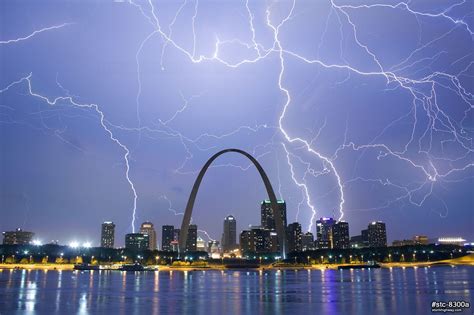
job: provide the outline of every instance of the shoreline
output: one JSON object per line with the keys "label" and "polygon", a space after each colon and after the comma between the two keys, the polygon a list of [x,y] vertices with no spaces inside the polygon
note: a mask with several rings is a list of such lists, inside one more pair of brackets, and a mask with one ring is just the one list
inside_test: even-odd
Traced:
{"label": "shoreline", "polygon": [[[314,264],[310,265],[290,265],[280,266],[264,265],[253,268],[230,268],[220,265],[196,266],[181,266],[151,265],[151,271],[203,271],[246,270],[315,270],[338,269],[339,267],[360,266],[360,264]],[[459,261],[459,260],[454,259],[452,260],[448,260],[429,262],[405,262],[379,263],[380,268],[417,268],[443,266],[474,266],[474,259],[464,260]],[[74,264],[0,264],[0,272],[4,270],[34,270],[57,271],[74,271]],[[113,271],[116,269],[110,268],[101,270],[105,270]]]}

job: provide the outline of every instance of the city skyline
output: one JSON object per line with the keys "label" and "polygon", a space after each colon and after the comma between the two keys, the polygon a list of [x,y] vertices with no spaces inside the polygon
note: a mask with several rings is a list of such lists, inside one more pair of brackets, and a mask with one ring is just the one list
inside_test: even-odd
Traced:
{"label": "city skyline", "polygon": [[[342,217],[357,231],[373,220],[388,223],[388,240],[403,239],[408,234],[462,235],[469,240],[474,238],[472,127],[472,30],[463,17],[473,10],[466,1],[454,5],[413,3],[407,6],[351,6],[340,1],[277,3],[268,8],[264,3],[230,3],[217,8],[204,4],[165,3],[99,2],[93,14],[86,6],[51,3],[25,3],[29,10],[22,10],[13,2],[2,3],[6,28],[0,40],[3,71],[0,80],[1,175],[0,180],[0,231],[16,229],[33,230],[46,239],[100,239],[100,231],[89,222],[113,221],[120,235],[138,231],[140,222],[167,223],[178,227],[195,175],[212,153],[230,147],[250,151],[264,167],[279,198],[287,201],[288,222],[300,221],[303,231],[313,231],[318,217]],[[214,239],[221,239],[220,224],[208,224],[218,214],[239,213],[238,231],[259,220],[254,207],[266,195],[257,173],[244,158],[231,155],[222,157],[209,171],[195,206],[195,223]]]}

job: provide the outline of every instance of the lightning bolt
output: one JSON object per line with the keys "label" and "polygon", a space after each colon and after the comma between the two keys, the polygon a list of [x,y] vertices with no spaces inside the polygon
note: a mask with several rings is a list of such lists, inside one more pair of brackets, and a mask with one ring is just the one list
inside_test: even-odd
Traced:
{"label": "lightning bolt", "polygon": [[44,32],[62,28],[66,26],[72,25],[74,23],[62,23],[64,24],[55,25],[37,30],[33,31],[31,34],[27,35],[26,36],[8,40],[2,40],[0,41],[0,45],[3,45],[15,43],[28,40]]}
{"label": "lightning bolt", "polygon": [[[311,217],[307,227],[311,231],[318,209],[317,200],[337,191],[336,211],[338,220],[342,219],[348,209],[345,191],[355,182],[376,185],[394,192],[393,198],[380,205],[367,208],[349,208],[350,211],[381,210],[398,203],[408,203],[420,207],[430,197],[440,200],[433,192],[436,185],[464,180],[460,176],[470,170],[473,165],[472,130],[469,119],[474,105],[474,95],[463,84],[461,78],[472,78],[472,61],[455,73],[446,71],[432,70],[433,65],[449,53],[443,50],[430,53],[428,57],[419,57],[435,44],[461,30],[472,40],[473,31],[464,18],[473,13],[468,13],[462,18],[455,18],[454,9],[466,3],[465,0],[451,4],[443,9],[430,12],[416,10],[411,2],[399,2],[394,4],[378,3],[350,5],[331,0],[323,31],[316,50],[316,58],[307,57],[286,45],[281,31],[296,18],[296,1],[285,3],[288,7],[278,21],[277,3],[271,3],[266,8],[263,23],[272,35],[272,42],[264,46],[260,41],[256,20],[262,16],[253,13],[249,0],[243,1],[248,39],[232,38],[220,38],[216,33],[213,51],[205,55],[200,53],[198,25],[200,13],[199,1],[190,2],[184,0],[175,11],[170,23],[167,27],[160,21],[158,8],[149,0],[140,3],[130,0],[129,4],[138,10],[151,28],[139,46],[135,56],[137,81],[136,108],[138,126],[120,126],[107,120],[97,104],[78,104],[66,89],[66,96],[52,99],[33,93],[29,76],[13,82],[5,88],[0,90],[0,94],[27,80],[30,95],[37,97],[53,106],[59,101],[65,101],[75,108],[93,110],[100,118],[100,124],[111,140],[123,150],[126,167],[126,178],[134,194],[132,217],[132,230],[135,222],[137,195],[134,185],[130,178],[130,151],[113,133],[117,130],[135,133],[156,140],[162,138],[175,138],[182,146],[186,155],[176,169],[175,174],[188,175],[195,174],[200,170],[189,170],[188,162],[195,158],[195,152],[205,152],[218,148],[224,140],[242,134],[257,134],[268,129],[276,131],[270,142],[254,146],[251,151],[260,159],[273,153],[284,152],[287,166],[287,175],[301,193],[296,215],[297,220],[304,203]],[[193,100],[201,96],[204,92],[187,98],[180,92],[182,104],[171,116],[158,118],[149,126],[142,125],[140,113],[140,101],[142,90],[140,56],[149,41],[156,36],[162,40],[160,60],[161,69],[165,70],[164,55],[171,50],[186,57],[192,64],[215,63],[231,69],[252,65],[272,57],[278,57],[276,86],[282,97],[281,109],[276,123],[239,126],[221,134],[203,132],[196,136],[187,136],[172,123],[190,108]],[[347,119],[343,143],[338,143],[334,152],[320,146],[318,140],[327,124],[327,119],[307,137],[296,131],[288,131],[288,114],[299,105],[285,81],[289,61],[297,61],[311,68],[347,73],[344,79],[334,83],[339,86],[351,78],[382,78],[386,84],[386,91],[400,90],[411,98],[410,110],[392,121],[378,134],[368,141],[361,142],[351,139]],[[447,22],[452,27],[443,33],[422,43],[419,35],[419,45],[394,65],[385,64],[361,33],[353,14],[359,11],[373,12],[377,10],[401,11],[413,16],[420,26],[423,19]],[[365,154],[374,154],[377,161],[395,161],[421,178],[418,182],[404,183],[386,178],[372,178],[356,175],[358,164]],[[339,53],[340,63],[328,63],[319,56],[332,19],[336,19],[339,26]],[[173,30],[183,10],[192,8],[191,27],[192,42],[185,46],[174,39]],[[457,96],[464,107],[464,117],[456,118],[448,113],[439,99],[440,90],[445,90]],[[398,147],[384,143],[381,139],[389,130],[409,121],[410,137]],[[350,37],[356,48],[363,52],[370,64],[363,68],[352,65],[344,55],[343,46]],[[316,197],[309,187],[310,180],[315,182],[324,176],[334,178],[335,185],[325,194]],[[239,45],[252,51],[252,56],[228,61],[222,54],[222,48]],[[359,154],[351,175],[341,171],[338,158],[348,153]],[[26,40],[42,32],[64,27],[67,23],[35,31],[27,36],[12,40],[0,41],[4,45]],[[236,165],[229,163],[213,165],[212,167],[237,167],[245,172],[252,164]],[[472,52],[453,61],[451,65],[462,65],[472,56]],[[322,164],[321,169],[315,167],[302,156],[312,156]],[[282,196],[281,169],[277,161],[278,191]],[[169,204],[168,210],[176,215],[182,214],[175,211],[166,195],[161,195]],[[2,105],[6,118],[12,109]],[[54,134],[63,141],[67,141],[58,130]],[[445,212],[439,216],[445,217],[449,210],[443,200]],[[456,146],[454,153],[446,152],[452,146]],[[436,145],[441,145],[441,153],[435,150]],[[42,111],[38,115],[42,119]]]}
{"label": "lightning bolt", "polygon": [[124,144],[116,138],[110,128],[107,126],[104,113],[97,104],[84,104],[78,103],[70,96],[61,96],[51,99],[33,91],[32,84],[32,72],[29,75],[13,82],[5,88],[0,91],[0,93],[3,93],[16,85],[26,81],[29,95],[37,98],[45,102],[51,106],[56,106],[60,102],[64,101],[79,109],[90,109],[96,112],[99,117],[100,125],[109,137],[111,141],[118,145],[124,152],[124,156],[123,156],[126,168],[125,175],[127,181],[133,193],[132,224],[131,222],[132,231],[135,232],[136,209],[138,196],[134,184],[130,178],[130,152],[126,145]]}

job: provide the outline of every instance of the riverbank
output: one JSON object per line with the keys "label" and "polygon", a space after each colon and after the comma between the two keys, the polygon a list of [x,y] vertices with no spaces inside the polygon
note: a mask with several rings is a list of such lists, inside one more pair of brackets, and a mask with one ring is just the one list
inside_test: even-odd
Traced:
{"label": "riverbank", "polygon": [[[451,265],[456,266],[460,265],[467,266],[474,266],[474,254],[470,254],[465,256],[453,259],[428,262],[397,262],[379,263],[381,268],[406,268],[429,267],[444,265]],[[321,270],[328,269],[337,269],[340,267],[345,266],[349,267],[354,264],[314,264],[310,265],[296,264],[293,265],[289,264],[287,265],[263,265],[246,269],[253,270],[306,270],[317,269]],[[35,270],[57,270],[59,271],[74,270],[74,264],[56,264],[53,263],[49,264],[0,264],[0,270],[16,269]],[[222,270],[245,269],[244,267],[240,268],[229,268],[224,265],[216,264],[218,265],[211,264],[213,265],[201,266],[173,266],[161,265],[149,266],[153,269],[154,268],[161,271],[184,271],[207,270]]]}

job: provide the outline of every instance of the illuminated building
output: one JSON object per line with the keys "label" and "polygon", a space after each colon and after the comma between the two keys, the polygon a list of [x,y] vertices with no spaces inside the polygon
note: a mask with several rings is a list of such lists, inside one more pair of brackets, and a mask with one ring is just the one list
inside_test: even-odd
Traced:
{"label": "illuminated building", "polygon": [[378,221],[377,222],[373,222],[368,225],[368,239],[369,247],[385,247],[387,246],[387,242],[386,229],[385,223]]}
{"label": "illuminated building", "polygon": [[[271,207],[271,205],[270,200],[264,200],[261,204],[261,224],[262,228],[274,231],[275,229],[275,224],[274,213]],[[283,225],[286,229],[287,222],[286,213],[286,204],[284,200],[277,200],[278,208],[279,206],[278,212],[279,212],[282,219]]]}
{"label": "illuminated building", "polygon": [[413,240],[414,244],[419,245],[428,245],[429,241],[428,242],[428,237],[424,235],[415,235],[413,238]]}
{"label": "illuminated building", "polygon": [[192,224],[190,225],[189,226],[188,233],[186,241],[186,251],[196,251],[197,249],[197,225],[193,224]]}
{"label": "illuminated building", "polygon": [[439,237],[437,241],[438,244],[455,245],[463,246],[466,241],[464,238],[460,237]]}
{"label": "illuminated building", "polygon": [[136,250],[140,251],[149,249],[149,236],[145,234],[137,233],[131,233],[125,235],[125,248],[127,249]]}
{"label": "illuminated building", "polygon": [[349,232],[349,225],[347,222],[343,221],[337,221],[333,226],[332,232],[333,234],[333,248],[340,249],[346,249],[350,247]]}
{"label": "illuminated building", "polygon": [[320,249],[328,249],[333,248],[333,227],[336,221],[332,218],[324,217],[316,221],[317,242],[317,248]]}
{"label": "illuminated building", "polygon": [[287,227],[287,238],[288,250],[289,252],[302,251],[302,235],[301,226],[302,225],[297,222],[290,224]]}
{"label": "illuminated building", "polygon": [[302,251],[313,250],[314,250],[314,237],[312,233],[310,232],[306,232],[308,233],[303,234],[301,239],[302,247]]}
{"label": "illuminated building", "polygon": [[162,250],[165,251],[172,251],[172,248],[171,243],[174,239],[174,226],[172,225],[163,225],[162,228]]}
{"label": "illuminated building", "polygon": [[140,228],[140,233],[146,235],[148,235],[149,239],[149,245],[148,249],[153,250],[157,249],[157,244],[156,231],[155,231],[153,223],[149,222],[143,222]]}
{"label": "illuminated building", "polygon": [[[240,237],[240,245],[242,253],[248,252],[259,253],[267,253],[272,251],[272,245],[271,231],[263,228],[259,226],[254,226],[249,230],[245,230],[241,232]],[[276,240],[276,233],[272,231],[275,235],[274,239]]]}
{"label": "illuminated building", "polygon": [[3,232],[4,239],[3,240],[3,244],[6,245],[27,245],[31,243],[34,236],[33,232],[24,231],[20,228],[18,228],[14,231],[11,231]]}
{"label": "illuminated building", "polygon": [[106,248],[113,248],[114,246],[115,229],[115,225],[113,222],[107,221],[102,224],[101,229],[101,247]]}
{"label": "illuminated building", "polygon": [[200,237],[197,237],[196,246],[196,250],[199,251],[206,251],[206,244],[204,240]]}
{"label": "illuminated building", "polygon": [[223,229],[222,242],[222,248],[224,252],[230,251],[235,249],[237,247],[236,238],[236,221],[235,219],[231,214],[224,219]]}

